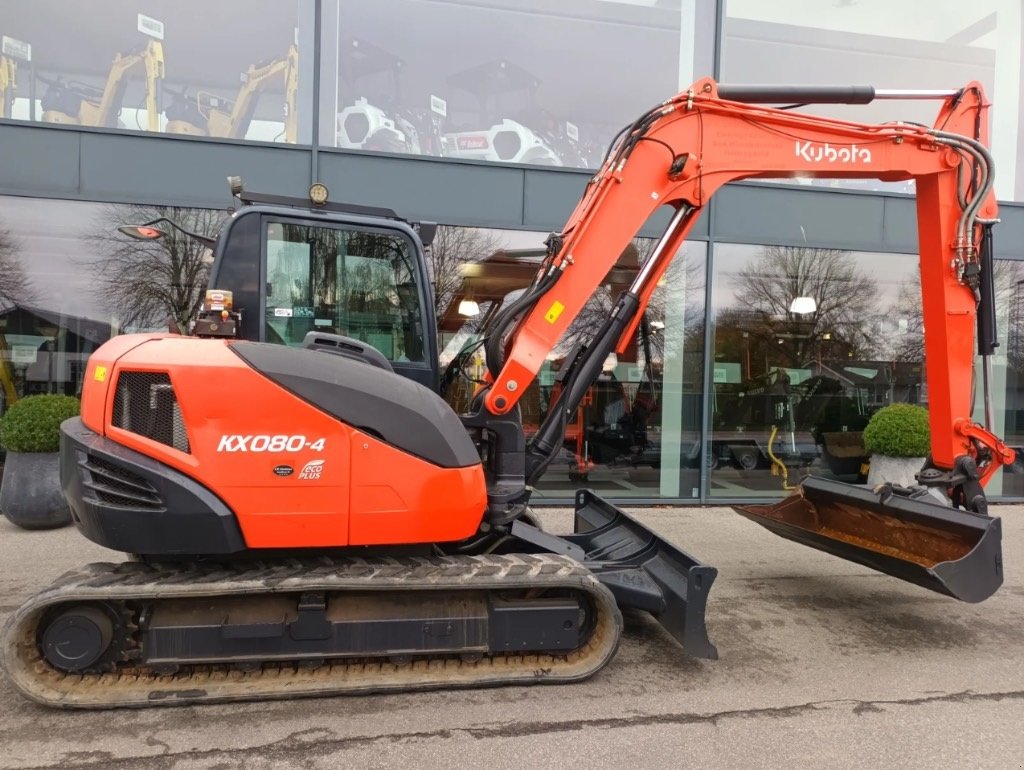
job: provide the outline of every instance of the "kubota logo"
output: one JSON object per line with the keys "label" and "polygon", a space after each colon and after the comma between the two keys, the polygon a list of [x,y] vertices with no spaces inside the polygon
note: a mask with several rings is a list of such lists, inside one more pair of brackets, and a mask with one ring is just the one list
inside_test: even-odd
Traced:
{"label": "kubota logo", "polygon": [[320,479],[325,463],[324,459],[317,459],[309,462],[303,467],[298,475],[298,479],[305,479],[316,480]]}
{"label": "kubota logo", "polygon": [[870,163],[872,159],[870,150],[856,145],[834,147],[828,143],[820,144],[809,141],[801,142],[799,140],[795,142],[795,152],[796,156],[810,162],[849,163]]}

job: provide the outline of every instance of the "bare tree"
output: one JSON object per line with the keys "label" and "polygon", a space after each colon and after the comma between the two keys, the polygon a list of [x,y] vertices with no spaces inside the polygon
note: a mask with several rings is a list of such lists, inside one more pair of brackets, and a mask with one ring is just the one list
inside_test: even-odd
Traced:
{"label": "bare tree", "polygon": [[90,263],[95,288],[118,313],[121,326],[139,328],[162,326],[172,320],[184,331],[197,314],[203,299],[209,270],[209,254],[206,246],[168,227],[166,237],[152,241],[135,241],[117,232],[117,227],[127,223],[141,223],[164,217],[195,233],[212,237],[217,235],[227,215],[221,211],[191,208],[129,205],[109,205],[101,210],[92,229],[86,236],[104,256]]}
{"label": "bare tree", "polygon": [[[739,272],[736,281],[736,295],[744,307],[740,313],[748,324],[744,329],[750,336],[750,344],[757,348],[769,348],[775,351],[771,358],[782,357],[794,366],[803,365],[811,342],[827,331],[834,345],[842,347],[850,357],[861,358],[870,355],[874,343],[866,321],[876,314],[877,282],[859,270],[851,253],[843,250],[803,247],[767,246],[752,264]],[[796,313],[790,310],[792,301],[799,297],[812,297],[817,308],[811,313]],[[749,325],[752,315],[757,322]]]}
{"label": "bare tree", "polygon": [[[1006,324],[1008,340],[1003,342],[1003,349],[1008,351],[1011,366],[1018,368],[1024,365],[1024,350],[1021,345],[1021,334],[1024,330],[1024,266],[1020,262],[1007,260],[995,260],[993,275],[996,315],[1007,313]],[[893,345],[892,360],[906,362],[919,362],[924,360],[925,348],[921,277],[918,269],[911,279],[901,284],[896,304],[888,314],[888,319],[899,318],[898,337]],[[1001,319],[999,326],[1004,326]]]}
{"label": "bare tree", "polygon": [[483,229],[442,225],[438,227],[433,241],[427,255],[428,269],[434,289],[434,309],[435,317],[440,319],[463,280],[461,269],[462,265],[485,258],[504,247],[504,242],[497,233]]}
{"label": "bare tree", "polygon": [[19,242],[8,229],[0,227],[0,309],[13,304],[31,302],[35,297],[30,280],[21,264],[18,253],[20,246]]}

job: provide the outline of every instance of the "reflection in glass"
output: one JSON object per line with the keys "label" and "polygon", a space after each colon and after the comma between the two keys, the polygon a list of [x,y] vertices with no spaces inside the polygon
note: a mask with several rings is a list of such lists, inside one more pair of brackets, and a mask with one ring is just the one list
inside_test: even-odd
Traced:
{"label": "reflection in glass", "polygon": [[[703,374],[705,255],[703,243],[686,243],[674,259],[655,292],[633,341],[622,353],[607,356],[602,372],[568,422],[561,448],[537,486],[537,498],[568,498],[581,483],[620,498],[698,497],[701,449],[700,433]],[[456,410],[467,410],[474,392],[482,383],[487,368],[480,340],[496,311],[515,300],[535,276],[544,249],[503,249],[465,267],[461,284],[454,290],[446,310],[441,315],[440,328],[447,345],[441,355],[444,395]],[[588,344],[621,293],[630,284],[655,243],[648,239],[635,239],[544,363],[537,377],[518,401],[527,437],[538,429],[561,390],[561,376],[580,346]],[[469,295],[480,305],[480,314],[472,319],[460,318],[456,307]]]}
{"label": "reflection in glass", "polygon": [[613,136],[635,116],[679,91],[680,86],[711,70],[709,53],[695,53],[699,7],[703,26],[709,26],[714,15],[710,1],[641,3],[612,0],[583,0],[570,8],[535,0],[511,4],[482,0],[378,0],[373,3],[335,0],[324,5],[321,113],[321,141],[342,148],[430,155],[483,161],[596,168]]}
{"label": "reflection in glass", "polygon": [[[888,3],[881,0],[860,0],[856,2],[808,3],[801,0],[727,0],[723,35],[721,77],[722,82],[794,84],[862,84],[889,89],[956,89],[975,79],[982,84],[993,103],[992,147],[998,170],[998,194],[1001,199],[1024,200],[1024,156],[1019,152],[1021,127],[1022,7],[1019,1],[983,0],[966,4],[957,0],[934,0],[925,7],[917,3]],[[935,101],[879,101],[867,106],[811,105],[805,111],[862,122],[913,121],[932,126],[940,104]],[[886,184],[872,180],[835,180],[827,182],[806,180],[808,184],[911,191],[905,183]]]}
{"label": "reflection in glass", "polygon": [[299,101],[298,7],[294,4],[260,2],[240,4],[160,0],[143,4],[102,2],[83,5],[47,0],[28,3],[6,2],[0,58],[0,117],[60,124],[266,141],[309,142],[311,131],[298,123],[301,116],[310,114]]}
{"label": "reflection in glass", "polygon": [[205,209],[112,204],[98,207],[93,224],[85,235],[100,256],[82,260],[82,266],[91,277],[92,286],[107,307],[115,311],[121,330],[128,331],[175,328],[187,332],[198,313],[205,292],[212,253],[207,245],[173,228],[168,228],[165,236],[157,240],[139,241],[125,235],[117,228],[128,223],[138,223],[167,218],[186,230],[211,239],[216,238],[226,217],[224,212]]}
{"label": "reflection in glass", "polygon": [[714,308],[714,355],[711,433],[707,454],[711,477],[710,496],[729,497],[782,495],[809,472],[853,482],[863,480],[866,457],[861,434],[872,412],[889,402],[927,403],[920,339],[920,285],[915,257],[908,255],[884,255],[805,247],[722,245],[716,249]]}
{"label": "reflection in glass", "polygon": [[267,225],[267,302],[266,313],[267,341],[301,347],[307,333],[314,331],[344,335],[366,342],[392,361],[424,361],[424,346],[420,323],[419,294],[411,244],[405,237],[359,230],[272,222]]}

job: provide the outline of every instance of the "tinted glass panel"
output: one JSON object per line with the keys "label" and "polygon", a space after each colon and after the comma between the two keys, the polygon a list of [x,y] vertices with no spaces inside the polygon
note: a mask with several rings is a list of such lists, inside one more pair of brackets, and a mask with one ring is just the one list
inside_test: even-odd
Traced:
{"label": "tinted glass panel", "polygon": [[[1020,0],[981,0],[969,4],[953,0],[935,0],[925,3],[866,0],[807,3],[802,0],[727,0],[721,67],[721,82],[789,84],[864,84],[887,89],[956,89],[975,79],[981,82],[993,104],[991,127],[993,153],[997,166],[997,195],[1004,200],[1024,200],[1024,155],[1020,150],[1021,127],[1024,123],[1022,91],[1024,21]],[[804,110],[862,122],[905,120],[933,125],[939,106],[937,101],[879,101],[867,106],[811,105]],[[830,186],[882,189],[888,186],[875,181],[833,181]],[[905,185],[887,187],[905,192]]]}
{"label": "tinted glass panel", "polygon": [[267,227],[266,341],[298,346],[310,330],[341,334],[361,340],[373,346],[389,359],[397,361],[424,361],[424,353],[420,307],[413,251],[408,239],[394,234],[272,222]]}
{"label": "tinted glass panel", "polygon": [[[536,499],[572,497],[576,487],[585,484],[608,496],[621,498],[698,497],[700,490],[705,274],[705,244],[692,241],[680,249],[654,294],[647,310],[647,319],[623,354],[608,356],[599,376],[567,422],[562,444],[535,491]],[[485,243],[506,246],[483,256],[464,255],[461,281],[445,286],[445,306],[439,311],[439,326],[445,346],[441,356],[442,370],[454,362],[444,396],[458,410],[466,409],[475,390],[487,372],[479,331],[497,307],[504,306],[519,296],[536,274],[543,234],[535,234],[531,243],[526,233],[498,233]],[[562,389],[562,377],[576,347],[590,342],[624,289],[628,287],[653,248],[653,240],[637,238],[627,250],[543,364],[538,376],[520,398],[519,405],[527,438],[538,430]],[[509,249],[510,243],[534,248]]]}
{"label": "tinted glass panel", "polygon": [[923,364],[922,321],[917,260],[913,255],[881,254],[817,248],[718,244],[715,251],[714,292],[714,359],[712,377],[711,434],[706,456],[711,473],[709,496],[728,498],[782,496],[808,472],[849,482],[864,481],[862,469],[868,458],[861,434],[869,418],[880,407],[893,401],[927,405],[927,387]]}
{"label": "tinted glass panel", "polygon": [[116,231],[119,224],[140,223],[167,216],[191,231],[215,237],[225,216],[223,212],[189,208],[156,207],[2,197],[0,205],[0,412],[20,397],[44,393],[79,394],[88,356],[113,334],[154,330],[166,331],[172,322],[185,332],[202,299],[211,254],[204,246],[175,233],[156,241],[139,242]]}
{"label": "tinted glass panel", "polygon": [[88,3],[66,3],[59,0],[0,0],[3,46],[0,61],[0,86],[9,83],[0,94],[0,117],[75,125],[274,142],[310,143],[311,79],[301,71],[310,68],[312,45],[303,45],[307,36],[312,41],[312,2],[204,2],[200,0],[100,0]]}
{"label": "tinted glass panel", "polygon": [[488,161],[576,167],[596,167],[613,136],[629,121],[710,70],[714,30],[714,4],[708,0],[569,0],[553,3],[542,0],[374,0],[330,0],[324,4],[320,143],[343,148],[419,154]]}

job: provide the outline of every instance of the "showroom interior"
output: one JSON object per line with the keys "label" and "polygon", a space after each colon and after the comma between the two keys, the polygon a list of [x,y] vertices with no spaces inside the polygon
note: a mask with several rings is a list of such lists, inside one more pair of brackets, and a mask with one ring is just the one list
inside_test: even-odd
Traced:
{"label": "showroom interior", "polygon": [[[225,177],[239,175],[250,190],[304,198],[314,181],[328,186],[332,200],[391,208],[409,221],[439,224],[434,288],[443,365],[473,339],[478,317],[511,298],[529,282],[550,232],[559,232],[616,134],[639,114],[708,75],[723,83],[872,85],[889,89],[952,89],[978,80],[991,100],[991,139],[1001,223],[995,228],[997,351],[993,361],[996,431],[1012,447],[1024,447],[1024,1],[935,2],[928,17],[884,0],[776,0],[384,0],[223,0],[100,0],[86,4],[0,0],[0,407],[36,392],[78,394],[89,354],[116,333],[167,329],[169,308],[137,302],[145,286],[178,280],[161,274],[167,253],[119,236],[116,224],[164,215],[214,236],[234,205]],[[913,185],[904,181],[780,179],[731,184],[714,197],[656,291],[634,345],[608,362],[566,430],[563,446],[538,488],[535,502],[564,503],[581,484],[624,503],[701,503],[776,499],[808,472],[857,482],[867,459],[860,434],[872,414],[888,402],[928,405]],[[525,425],[538,424],[559,388],[558,369],[643,263],[668,215],[660,211],[641,232],[521,401]],[[931,125],[939,103],[919,100],[801,107],[797,110],[860,122],[912,121]],[[1024,500],[1024,463],[1018,462],[988,484],[993,499]],[[396,361],[409,350],[369,331],[365,340]],[[446,397],[464,404],[471,375]],[[184,289],[193,300],[206,286],[198,279]]]}

